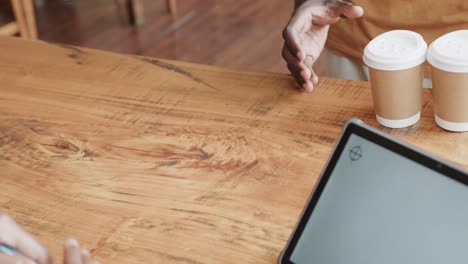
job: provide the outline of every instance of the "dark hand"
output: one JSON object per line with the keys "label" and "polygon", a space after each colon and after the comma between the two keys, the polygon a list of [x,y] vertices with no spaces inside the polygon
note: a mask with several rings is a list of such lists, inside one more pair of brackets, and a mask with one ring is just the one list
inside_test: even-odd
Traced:
{"label": "dark hand", "polygon": [[324,48],[328,33],[329,26],[334,23],[338,22],[341,15],[350,18],[355,18],[363,16],[363,9],[358,6],[350,6],[331,8],[324,5],[323,1],[309,0],[300,5],[294,12],[288,24],[283,32],[283,37],[285,41],[284,46],[282,51],[282,55],[287,64],[289,70],[300,86],[307,91],[311,92],[318,81],[318,77],[314,72],[312,67]]}

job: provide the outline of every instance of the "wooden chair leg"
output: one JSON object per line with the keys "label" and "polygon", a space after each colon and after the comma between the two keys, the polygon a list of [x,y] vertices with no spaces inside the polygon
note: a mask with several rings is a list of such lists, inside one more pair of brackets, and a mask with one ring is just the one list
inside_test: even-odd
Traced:
{"label": "wooden chair leg", "polygon": [[21,37],[24,38],[28,39],[30,35],[29,34],[27,23],[24,11],[23,0],[11,0],[11,2],[13,9],[14,14],[18,27],[19,32]]}
{"label": "wooden chair leg", "polygon": [[169,11],[172,14],[176,14],[177,10],[176,0],[167,0],[167,3]]}
{"label": "wooden chair leg", "polygon": [[132,20],[133,24],[139,26],[143,24],[144,22],[144,7],[142,1],[143,0],[131,0],[130,3],[130,8],[132,12],[132,16],[133,18]]}
{"label": "wooden chair leg", "polygon": [[19,32],[18,25],[16,22],[11,22],[5,25],[0,26],[0,36],[5,36],[3,35],[9,36],[13,35]]}
{"label": "wooden chair leg", "polygon": [[23,7],[27,25],[29,35],[29,39],[34,39],[34,40],[38,38],[36,21],[33,0],[23,0]]}
{"label": "wooden chair leg", "polygon": [[143,5],[142,0],[115,0],[116,3],[120,12],[125,11],[127,17],[130,24],[137,25],[142,25],[144,21],[144,9]]}

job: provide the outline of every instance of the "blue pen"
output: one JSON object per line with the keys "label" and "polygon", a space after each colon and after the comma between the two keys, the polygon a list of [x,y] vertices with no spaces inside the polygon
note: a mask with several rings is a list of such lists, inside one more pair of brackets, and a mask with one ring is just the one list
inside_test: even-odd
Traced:
{"label": "blue pen", "polygon": [[0,244],[0,253],[2,253],[6,255],[12,256],[19,255],[19,253],[14,249],[6,245],[2,244]]}

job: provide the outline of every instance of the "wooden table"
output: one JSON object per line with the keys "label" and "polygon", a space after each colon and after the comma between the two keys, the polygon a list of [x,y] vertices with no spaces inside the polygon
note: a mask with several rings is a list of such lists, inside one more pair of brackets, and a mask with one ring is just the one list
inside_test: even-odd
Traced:
{"label": "wooden table", "polygon": [[[60,258],[62,241],[69,236],[74,235],[104,263],[274,263],[289,236],[345,121],[351,117],[357,117],[380,129],[374,118],[370,90],[367,83],[322,78],[320,84],[312,94],[297,92],[292,77],[282,74],[248,72],[194,64],[115,54],[101,51],[0,37],[0,161],[1,175],[0,210],[9,214],[47,245],[55,257]],[[445,132],[434,124],[430,91],[425,91],[422,120],[412,128],[384,131],[468,168],[468,134]]]}

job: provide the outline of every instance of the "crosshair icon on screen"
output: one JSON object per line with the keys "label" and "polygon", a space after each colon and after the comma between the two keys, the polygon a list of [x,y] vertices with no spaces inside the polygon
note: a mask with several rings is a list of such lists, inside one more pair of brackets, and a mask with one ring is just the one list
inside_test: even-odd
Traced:
{"label": "crosshair icon on screen", "polygon": [[363,157],[363,153],[362,149],[360,145],[354,147],[349,150],[350,153],[349,154],[351,161],[356,161]]}

